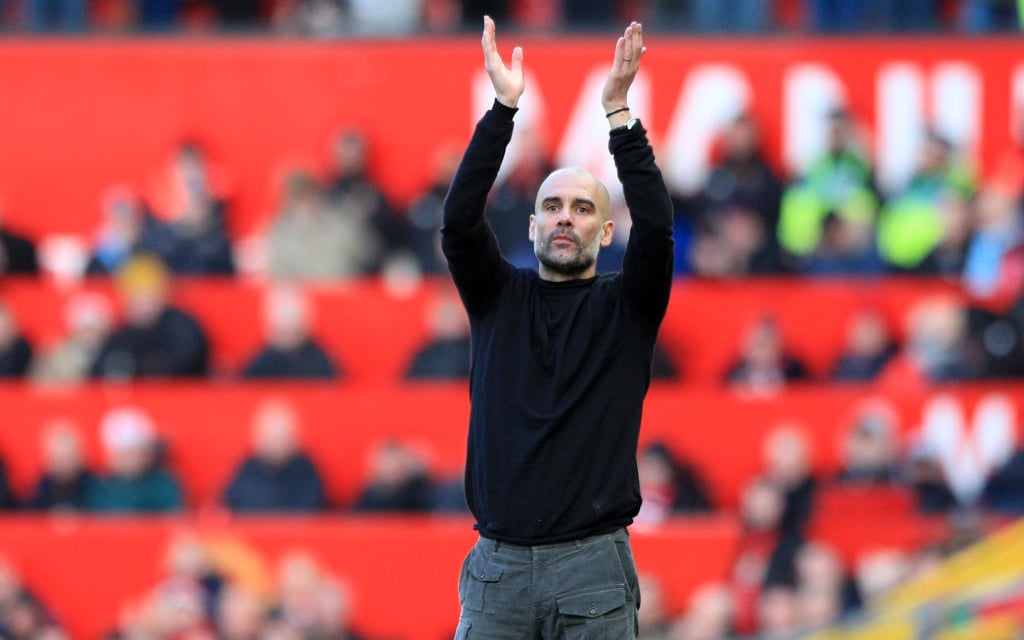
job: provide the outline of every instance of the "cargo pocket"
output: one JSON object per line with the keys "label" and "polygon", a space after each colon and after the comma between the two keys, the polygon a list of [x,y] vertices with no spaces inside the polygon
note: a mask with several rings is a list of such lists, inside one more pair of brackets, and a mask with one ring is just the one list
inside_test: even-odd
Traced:
{"label": "cargo pocket", "polygon": [[463,606],[466,610],[491,614],[496,613],[494,592],[503,572],[501,565],[488,561],[477,554],[472,553],[468,562],[464,593]]}
{"label": "cargo pocket", "polygon": [[559,617],[567,640],[620,640],[634,637],[633,625],[626,609],[625,587],[616,587],[561,596],[557,598]]}

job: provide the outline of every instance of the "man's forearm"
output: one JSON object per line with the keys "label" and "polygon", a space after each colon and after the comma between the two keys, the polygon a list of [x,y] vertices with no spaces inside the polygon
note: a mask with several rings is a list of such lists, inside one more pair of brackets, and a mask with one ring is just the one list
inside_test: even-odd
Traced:
{"label": "man's forearm", "polygon": [[494,183],[512,134],[515,110],[497,101],[478,123],[444,202],[442,234],[465,232],[482,222],[488,194]]}

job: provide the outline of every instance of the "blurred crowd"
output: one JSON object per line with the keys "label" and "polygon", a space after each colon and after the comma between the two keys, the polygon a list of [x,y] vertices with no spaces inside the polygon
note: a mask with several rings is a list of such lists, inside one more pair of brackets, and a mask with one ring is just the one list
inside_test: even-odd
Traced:
{"label": "blurred crowd", "polygon": [[[729,640],[735,638],[786,638],[841,621],[985,534],[993,524],[1024,513],[1024,447],[989,464],[981,486],[970,490],[952,484],[939,446],[918,436],[907,439],[894,409],[884,400],[870,399],[854,413],[840,442],[837,465],[822,464],[826,454],[811,443],[812,426],[786,420],[776,424],[763,437],[760,469],[742,480],[736,508],[742,530],[727,576],[696,591],[685,608],[672,610],[664,601],[656,574],[642,578],[641,637],[647,640]],[[30,495],[13,495],[0,472],[0,493],[5,510],[56,513],[150,514],[215,509],[237,514],[351,513],[440,514],[468,517],[461,474],[448,475],[432,467],[430,453],[410,442],[384,438],[368,448],[365,474],[355,495],[341,503],[330,500],[319,465],[329,461],[330,452],[311,457],[296,409],[280,398],[258,404],[251,418],[250,452],[235,462],[233,474],[210,506],[186,498],[155,417],[134,406],[111,409],[97,427],[103,461],[95,468],[85,454],[83,429],[72,420],[56,419],[42,429],[42,473]],[[183,538],[168,553],[168,576],[148,593],[125,605],[116,638],[353,639],[360,637],[348,629],[348,589],[303,554],[283,560],[276,588],[244,582],[252,573],[215,560],[197,539]],[[643,506],[633,525],[636,530],[651,530],[680,516],[730,511],[703,476],[708,460],[693,460],[664,442],[650,441],[641,448],[638,461]],[[857,519],[910,517],[934,518],[932,544],[917,550],[882,547],[846,557],[820,536],[829,526],[852,527]],[[9,637],[55,640],[62,637],[43,603],[22,589],[14,570],[0,562],[0,635],[11,628]]]}
{"label": "blurred crowd", "polygon": [[206,32],[214,30],[267,32],[318,37],[431,33],[447,33],[478,29],[481,15],[488,14],[511,29],[541,29],[549,31],[603,30],[630,19],[648,20],[654,29],[679,32],[756,34],[780,31],[799,31],[829,33],[865,31],[960,31],[966,33],[1008,32],[1019,28],[1016,0],[732,0],[726,3],[715,0],[390,0],[384,3],[367,0],[19,0],[3,12],[8,29],[37,33],[54,31],[67,32],[97,31],[104,32]]}
{"label": "blurred crowd", "polygon": [[[112,278],[119,300],[88,293],[71,297],[65,310],[66,339],[56,345],[30,345],[18,327],[18,312],[0,300],[0,377],[62,382],[227,375],[248,379],[337,379],[345,376],[345,364],[327,352],[312,330],[307,287],[371,276],[401,288],[446,275],[439,239],[441,205],[458,163],[458,152],[446,147],[436,152],[432,182],[406,206],[395,206],[367,171],[372,150],[359,130],[346,130],[334,140],[330,167],[323,173],[297,168],[285,177],[278,206],[261,231],[243,240],[232,236],[230,170],[212,161],[200,145],[184,141],[149,185],[112,185],[104,195],[94,235],[68,257],[43,261],[37,242],[0,223],[0,277],[50,273],[62,278]],[[1024,131],[1009,145],[987,176],[980,178],[952,142],[935,130],[923,131],[917,170],[901,185],[880,189],[854,113],[838,107],[827,113],[828,147],[801,175],[783,176],[765,159],[757,121],[749,113],[736,116],[721,130],[708,178],[695,191],[674,190],[677,277],[716,280],[770,276],[814,278],[926,277],[950,282],[960,293],[934,296],[915,305],[896,324],[868,306],[850,317],[843,351],[828,373],[812,372],[789,347],[775,317],[767,315],[752,323],[735,341],[736,360],[721,373],[722,381],[760,393],[803,380],[934,382],[1021,378],[1024,368]],[[264,309],[264,344],[238,371],[211,371],[209,342],[203,325],[174,303],[173,284],[176,277],[253,277],[269,282]],[[504,256],[516,266],[535,267],[536,260],[525,230],[537,187],[553,165],[541,142],[527,145],[492,192],[487,215]],[[432,335],[410,359],[407,378],[464,379],[468,374],[468,323],[454,295],[442,296],[427,321]],[[686,364],[667,348],[659,348],[654,377],[686,379]],[[599,254],[599,271],[620,269],[627,232]],[[629,231],[625,208],[617,204],[612,214],[621,230]]]}

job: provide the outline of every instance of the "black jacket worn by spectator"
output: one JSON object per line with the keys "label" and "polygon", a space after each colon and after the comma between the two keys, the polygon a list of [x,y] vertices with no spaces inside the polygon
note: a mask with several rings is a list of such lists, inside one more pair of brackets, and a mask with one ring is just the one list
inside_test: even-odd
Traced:
{"label": "black jacket worn by spectator", "polygon": [[32,350],[31,345],[21,336],[15,338],[11,344],[6,350],[0,351],[0,378],[17,378],[25,376],[30,366],[32,358]]}
{"label": "black jacket worn by spectator", "polygon": [[95,476],[87,470],[83,469],[70,480],[61,480],[50,474],[45,474],[38,482],[34,493],[27,505],[28,509],[38,511],[61,510],[74,510],[78,511],[87,509],[89,492],[96,481]]}
{"label": "black jacket worn by spectator", "polygon": [[338,376],[338,370],[321,347],[311,340],[307,340],[295,349],[285,350],[271,346],[267,346],[255,356],[244,369],[243,376],[248,379],[331,379]]}
{"label": "black jacket worn by spectator", "polygon": [[265,512],[280,511],[309,512],[322,510],[326,505],[322,480],[315,466],[306,455],[299,453],[280,465],[272,465],[254,456],[247,459],[235,474],[224,495],[224,503],[230,510],[240,512]]}
{"label": "black jacket worn by spectator", "polygon": [[544,281],[535,270],[517,269],[503,259],[484,217],[485,204],[512,134],[514,110],[497,102],[478,124],[445,203],[441,245],[470,320],[472,333],[471,406],[466,476],[467,500],[482,536],[519,544],[565,542],[629,525],[641,506],[636,455],[643,400],[650,382],[652,357],[658,331],[668,305],[673,273],[672,211],[670,198],[641,124],[612,130],[609,143],[633,222],[622,271],[562,282]]}
{"label": "black jacket worn by spectator", "polygon": [[191,316],[177,309],[166,308],[153,326],[149,327],[126,326],[110,336],[104,344],[92,365],[90,373],[94,377],[115,378],[204,376],[207,372],[208,342],[201,328]]}
{"label": "black jacket worn by spectator", "polygon": [[38,273],[38,265],[35,247],[30,240],[21,236],[4,230],[0,230],[0,275],[8,274],[17,275],[34,275]]}

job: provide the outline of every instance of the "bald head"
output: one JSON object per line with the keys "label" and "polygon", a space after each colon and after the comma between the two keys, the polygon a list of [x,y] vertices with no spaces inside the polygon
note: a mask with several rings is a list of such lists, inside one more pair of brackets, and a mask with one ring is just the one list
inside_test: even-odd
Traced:
{"label": "bald head", "polygon": [[546,198],[555,197],[566,190],[590,194],[589,198],[602,220],[608,220],[610,215],[611,203],[609,191],[603,183],[587,170],[581,167],[568,167],[555,170],[546,177],[539,187],[535,207],[538,212]]}
{"label": "bald head", "polygon": [[571,167],[554,171],[539,186],[534,214],[530,216],[529,236],[540,264],[539,273],[543,280],[562,280],[593,277],[596,273],[596,261],[599,250],[611,243],[614,222],[610,220],[611,204],[608,189],[595,177],[583,168]]}

